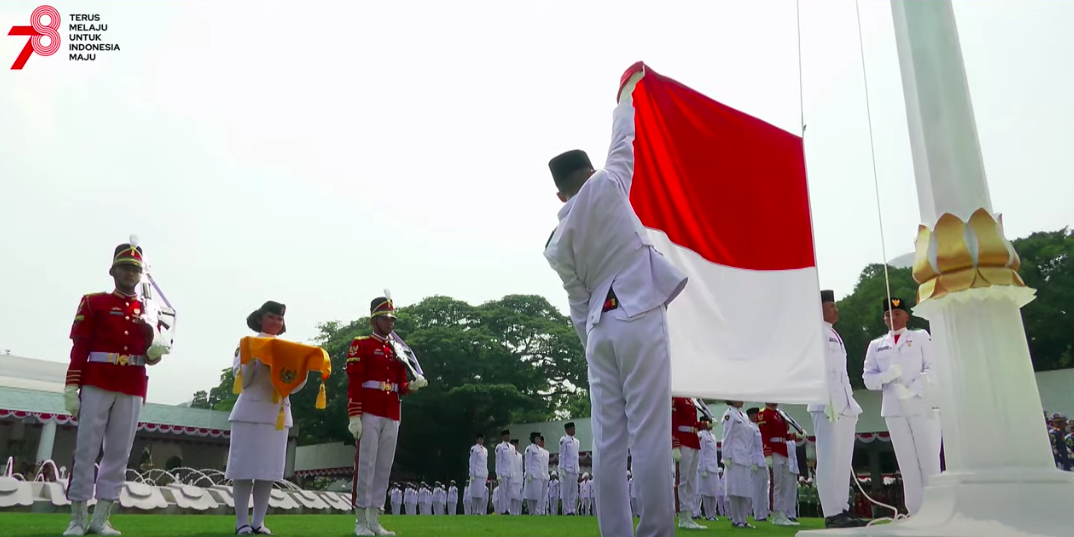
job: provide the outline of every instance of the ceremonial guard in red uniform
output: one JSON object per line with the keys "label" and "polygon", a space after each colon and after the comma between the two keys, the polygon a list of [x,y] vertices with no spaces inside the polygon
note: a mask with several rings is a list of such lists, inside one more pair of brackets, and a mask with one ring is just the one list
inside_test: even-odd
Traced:
{"label": "ceremonial guard in red uniform", "polygon": [[693,521],[692,514],[697,503],[698,479],[698,467],[700,459],[700,439],[698,431],[697,409],[689,398],[672,398],[672,435],[673,459],[678,463],[678,501],[679,527],[686,529],[708,529]]}
{"label": "ceremonial guard in red uniform", "polygon": [[[109,522],[110,511],[119,497],[147,388],[146,355],[154,336],[154,329],[143,320],[144,304],[138,300],[136,290],[143,272],[142,249],[123,243],[115,249],[110,274],[116,283],[114,292],[89,294],[82,298],[71,329],[72,348],[64,393],[66,411],[78,419],[74,457],[67,492],[72,508],[71,521],[64,535],[83,535],[88,532],[103,535],[121,535]],[[87,502],[95,496],[97,500],[92,522],[88,523]],[[95,470],[95,463],[101,455],[99,468]]]}
{"label": "ceremonial guard in red uniform", "polygon": [[356,513],[355,534],[359,536],[396,535],[380,526],[379,515],[383,509],[396,448],[400,416],[400,397],[428,385],[426,379],[420,375],[408,383],[406,367],[397,356],[390,340],[395,321],[395,308],[389,298],[381,297],[371,302],[371,315],[372,335],[355,338],[351,345],[347,356],[349,430],[358,441],[353,496]]}
{"label": "ceremonial guard in red uniform", "polygon": [[761,432],[762,442],[766,465],[771,469],[771,481],[772,485],[771,496],[773,516],[773,524],[787,526],[798,525],[790,520],[788,514],[793,514],[793,505],[786,505],[787,500],[790,496],[787,491],[787,487],[795,487],[796,483],[791,482],[789,470],[789,454],[786,441],[794,439],[788,430],[789,425],[777,408],[777,403],[766,403],[765,407],[758,414],[758,426]]}

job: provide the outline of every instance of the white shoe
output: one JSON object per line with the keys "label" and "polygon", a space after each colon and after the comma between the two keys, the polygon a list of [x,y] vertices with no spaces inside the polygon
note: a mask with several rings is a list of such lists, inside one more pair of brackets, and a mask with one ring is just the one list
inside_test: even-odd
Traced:
{"label": "white shoe", "polygon": [[775,513],[772,517],[772,524],[779,526],[794,526],[798,524],[790,521],[786,516],[781,513]]}
{"label": "white shoe", "polygon": [[69,525],[62,535],[67,536],[76,536],[80,537],[85,535],[87,524],[88,526],[88,514],[86,502],[82,501],[77,501],[71,503],[71,519]]}
{"label": "white shoe", "polygon": [[380,509],[374,506],[367,508],[367,516],[368,528],[375,536],[386,536],[390,537],[396,535],[396,533],[385,529],[379,524]]}
{"label": "white shoe", "polygon": [[374,537],[376,534],[372,532],[368,526],[366,509],[356,508],[356,514],[355,535],[359,537]]}
{"label": "white shoe", "polygon": [[113,528],[109,520],[111,510],[115,501],[99,500],[95,507],[92,519],[87,529],[87,534],[95,534],[105,536],[121,536],[121,532]]}
{"label": "white shoe", "polygon": [[702,526],[696,523],[692,518],[691,513],[687,512],[679,512],[679,518],[678,527],[684,529],[698,530],[709,529],[705,526]]}

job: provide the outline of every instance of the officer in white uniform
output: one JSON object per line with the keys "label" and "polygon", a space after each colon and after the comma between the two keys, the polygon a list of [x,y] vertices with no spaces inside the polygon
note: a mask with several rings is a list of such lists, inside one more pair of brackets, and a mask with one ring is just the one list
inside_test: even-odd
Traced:
{"label": "officer in white uniform", "polygon": [[514,451],[510,441],[510,431],[505,429],[501,433],[501,443],[495,447],[495,468],[497,487],[493,492],[493,503],[497,514],[504,515],[509,514],[510,506],[510,496],[508,492],[515,463],[514,458]]}
{"label": "officer in white uniform", "polygon": [[401,515],[402,511],[403,493],[398,483],[394,483],[392,487],[389,497],[393,515]]}
{"label": "officer in white uniform", "polygon": [[530,443],[525,450],[523,494],[528,514],[537,515],[541,497],[547,495],[542,486],[542,477],[547,477],[547,471],[542,471],[540,459],[540,449],[536,442],[540,433],[532,432],[530,436]]}
{"label": "officer in white uniform", "polygon": [[821,294],[823,321],[822,333],[826,342],[825,373],[828,390],[828,404],[808,405],[814,428],[816,439],[816,484],[827,528],[856,527],[865,526],[865,522],[852,516],[849,510],[849,492],[856,424],[862,410],[853,396],[853,391],[846,368],[847,354],[842,339],[833,326],[838,320],[839,312],[835,302],[834,291],[825,289]]}
{"label": "officer in white uniform", "polygon": [[569,422],[564,426],[566,434],[560,440],[559,462],[560,494],[562,502],[562,514],[567,515],[575,515],[577,509],[579,489],[579,453],[580,443],[575,436],[575,422]]}
{"label": "officer in white uniform", "polygon": [[755,520],[761,522],[766,521],[770,513],[769,493],[771,480],[764,454],[762,436],[757,422],[758,420],[759,408],[754,407],[747,410],[747,415],[750,421],[750,426],[754,436],[751,446],[752,458],[752,468],[753,492],[751,498],[751,505]]}
{"label": "officer in white uniform", "polygon": [[459,498],[459,492],[455,480],[450,480],[446,495],[446,515],[455,515],[457,514]]}
{"label": "officer in white uniform", "polygon": [[[283,479],[289,430],[293,425],[289,397],[283,398],[284,428],[277,430],[276,425],[282,402],[272,382],[271,369],[256,359],[241,365],[239,349],[236,348],[232,365],[237,377],[240,370],[242,388],[229,417],[231,425],[230,445],[225,477],[233,481],[233,495],[236,512],[236,535],[272,534],[264,524],[274,483]],[[269,300],[247,317],[247,327],[258,333],[257,337],[273,338],[283,334],[286,329],[284,318],[286,306]],[[252,494],[253,502],[253,519],[249,519],[249,503]],[[292,393],[296,392],[306,385],[304,380]]]}
{"label": "officer in white uniform", "polygon": [[700,416],[699,421],[701,431],[699,435],[701,447],[698,471],[700,476],[699,487],[699,492],[704,513],[707,520],[713,521],[717,520],[716,508],[719,480],[718,472],[719,468],[719,458],[717,442],[713,433],[711,421],[707,416]]}
{"label": "officer in white uniform", "polygon": [[509,496],[509,511],[511,515],[517,516],[521,515],[522,509],[522,491],[524,475],[524,459],[522,454],[518,449],[519,440],[514,438],[511,442],[513,459],[512,474],[510,485],[508,490]]}
{"label": "officer in white uniform", "polygon": [[753,495],[753,484],[752,469],[756,468],[755,437],[754,429],[746,415],[741,409],[743,401],[728,401],[729,408],[723,416],[722,454],[725,469],[724,476],[725,491],[729,499],[729,516],[732,522],[732,527],[741,528],[753,528],[746,522],[749,500]]}
{"label": "officer in white uniform", "polygon": [[596,485],[598,523],[603,537],[628,535],[633,532],[626,474],[628,447],[637,463],[634,467],[641,517],[636,534],[644,537],[671,536],[675,529],[666,522],[674,516],[673,494],[667,469],[673,464],[667,442],[671,432],[671,412],[667,401],[671,400],[670,364],[666,308],[682,291],[688,279],[652,247],[645,230],[629,202],[634,166],[633,146],[635,131],[632,93],[645,72],[638,70],[622,86],[614,113],[612,142],[604,169],[596,172],[584,151],[569,151],[551,160],[549,166],[565,207],[559,212],[560,223],[546,246],[545,256],[562,279],[569,298],[572,321],[586,350],[593,411],[593,473]]}
{"label": "officer in white uniform", "polygon": [[905,504],[911,517],[919,511],[923,499],[923,490],[930,476],[939,474],[940,429],[938,413],[928,399],[928,390],[931,380],[933,356],[931,335],[924,330],[910,330],[906,328],[910,315],[907,302],[899,297],[884,300],[883,318],[890,330],[887,334],[872,341],[869,345],[864,366],[863,379],[868,390],[883,391],[881,414],[885,419],[896,455],[903,481]]}
{"label": "officer in white uniform", "polygon": [[467,487],[469,492],[464,500],[470,504],[470,510],[467,514],[478,515],[485,515],[487,511],[487,492],[486,483],[488,476],[487,448],[484,447],[484,434],[478,433],[475,438],[475,444],[471,448],[469,462],[469,483]]}

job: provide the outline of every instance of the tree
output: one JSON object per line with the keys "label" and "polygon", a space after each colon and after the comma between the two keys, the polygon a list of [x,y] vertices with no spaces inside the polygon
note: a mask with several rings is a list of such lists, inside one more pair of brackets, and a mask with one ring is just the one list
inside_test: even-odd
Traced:
{"label": "tree", "polygon": [[[1074,314],[1071,307],[1074,302],[1074,234],[1067,228],[1053,232],[1039,232],[1011,242],[1021,259],[1020,275],[1028,286],[1037,290],[1036,299],[1023,308],[1022,313],[1035,370],[1042,371],[1074,366]],[[868,342],[887,331],[882,321],[882,304],[887,293],[885,283],[883,265],[873,263],[864,269],[852,294],[839,301],[840,318],[836,327],[843,339],[848,353],[848,372],[855,388],[863,388],[861,373]],[[887,267],[892,295],[908,300],[911,304],[915,302],[918,285],[913,279],[911,269]],[[928,329],[928,321],[912,316],[909,327]]]}
{"label": "tree", "polygon": [[[884,264],[871,264],[864,269],[852,294],[837,302],[839,313],[839,319],[835,327],[842,338],[847,352],[847,369],[853,388],[864,388],[861,372],[864,368],[865,355],[869,342],[885,333],[887,329],[882,320],[884,302],[888,295],[884,272]],[[911,269],[888,266],[887,282],[890,282],[891,296],[902,298],[911,304],[915,303],[918,285],[913,279]],[[926,320],[912,316],[908,328],[929,328]]]}
{"label": "tree", "polygon": [[1035,370],[1040,371],[1074,367],[1074,235],[1068,227],[1054,232],[1039,232],[1012,242],[1021,259],[1020,275],[1029,287],[1036,289],[1036,298],[1022,309],[1022,313]]}
{"label": "tree", "polygon": [[[439,295],[397,310],[396,332],[415,350],[430,386],[404,398],[395,469],[427,479],[462,479],[469,448],[475,433],[491,433],[507,424],[588,415],[588,382],[583,349],[569,320],[541,296],[512,295],[477,306]],[[354,443],[347,429],[346,405],[347,385],[345,370],[346,353],[355,337],[370,334],[368,316],[349,323],[333,321],[320,324],[316,343],[327,351],[332,361],[332,374],[326,382],[327,409],[314,409],[318,376],[311,376],[308,386],[291,397],[293,418],[299,426],[300,445],[339,441]],[[219,385],[203,395],[217,411],[231,408],[236,397],[231,392],[234,376],[229,368],[222,373]]]}

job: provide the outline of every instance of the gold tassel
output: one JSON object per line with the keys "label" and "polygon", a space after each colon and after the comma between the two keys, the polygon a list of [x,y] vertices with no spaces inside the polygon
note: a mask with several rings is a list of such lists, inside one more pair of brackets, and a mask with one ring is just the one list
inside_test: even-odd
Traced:
{"label": "gold tassel", "polygon": [[285,417],[284,406],[281,404],[279,413],[277,417],[276,426],[276,430],[283,430],[285,427]]}
{"label": "gold tassel", "polygon": [[242,393],[242,382],[243,384],[242,375],[242,371],[241,366],[237,371],[235,375],[235,380],[233,386],[233,393],[238,394]]}
{"label": "gold tassel", "polygon": [[326,392],[323,380],[319,389],[318,394],[316,398],[315,407],[317,409],[326,409]]}
{"label": "gold tassel", "polygon": [[278,393],[279,392],[273,391],[272,396],[272,401],[275,405],[275,403],[280,403],[280,397]]}

